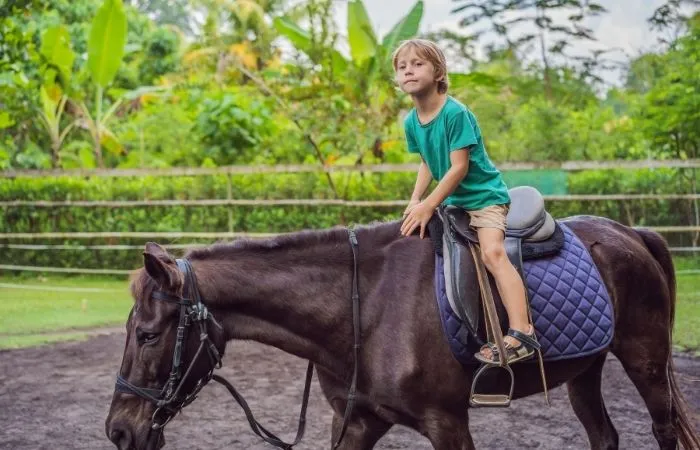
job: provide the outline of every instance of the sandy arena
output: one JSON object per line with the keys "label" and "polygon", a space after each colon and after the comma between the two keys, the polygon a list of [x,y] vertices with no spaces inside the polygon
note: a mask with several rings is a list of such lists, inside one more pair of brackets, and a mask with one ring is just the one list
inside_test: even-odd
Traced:
{"label": "sandy arena", "polygon": [[[113,391],[114,381],[121,359],[125,334],[117,332],[94,337],[84,342],[65,343],[35,348],[0,352],[0,448],[18,450],[59,449],[114,449],[104,434],[104,424]],[[243,393],[260,422],[267,428],[288,440],[293,439],[301,398],[306,362],[278,350],[255,343],[232,342],[228,345],[224,368],[218,372],[230,380]],[[573,413],[564,388],[560,387],[551,392],[552,408],[546,408],[542,395],[516,401],[509,410],[480,409],[470,411],[471,429],[478,449],[587,449],[588,445],[584,430]],[[199,398],[166,427],[166,449],[272,449],[252,433],[242,411],[222,386],[214,383],[204,389]],[[651,432],[651,421],[643,402],[617,360],[610,356],[605,368],[603,386],[607,408],[620,436],[620,448],[638,450],[658,448]],[[317,385],[314,381],[309,408],[307,430],[299,449],[329,449],[331,412]],[[679,355],[675,359],[678,380],[687,400],[697,413],[700,409],[700,359]],[[432,449],[428,440],[414,431],[396,426],[376,445],[377,449]],[[515,432],[500,424],[508,420],[529,425],[526,432]],[[700,430],[700,421],[695,417],[696,428]]]}

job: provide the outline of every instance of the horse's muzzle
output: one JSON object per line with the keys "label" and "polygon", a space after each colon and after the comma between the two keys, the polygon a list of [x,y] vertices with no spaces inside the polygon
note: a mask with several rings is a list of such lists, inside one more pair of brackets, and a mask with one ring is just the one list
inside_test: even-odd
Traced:
{"label": "horse's muzzle", "polygon": [[132,432],[130,431],[129,427],[118,423],[109,426],[107,430],[107,436],[112,443],[116,446],[118,450],[157,450],[161,448],[165,445],[164,435],[162,429],[156,430],[150,430],[144,442],[139,443]]}

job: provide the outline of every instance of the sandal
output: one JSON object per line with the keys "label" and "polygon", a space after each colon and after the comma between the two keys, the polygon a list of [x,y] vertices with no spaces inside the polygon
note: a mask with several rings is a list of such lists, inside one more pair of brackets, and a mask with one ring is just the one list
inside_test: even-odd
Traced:
{"label": "sandal", "polygon": [[[507,342],[504,343],[506,354],[507,364],[510,364],[528,359],[532,357],[536,350],[540,349],[540,345],[536,339],[534,328],[531,334],[526,334],[513,329],[508,330],[507,335],[512,337],[520,341],[520,345],[514,347]],[[491,365],[500,364],[500,358],[497,345],[490,342],[483,345],[478,353],[473,356],[482,363]],[[491,349],[491,358],[484,357],[481,353],[486,348]]]}

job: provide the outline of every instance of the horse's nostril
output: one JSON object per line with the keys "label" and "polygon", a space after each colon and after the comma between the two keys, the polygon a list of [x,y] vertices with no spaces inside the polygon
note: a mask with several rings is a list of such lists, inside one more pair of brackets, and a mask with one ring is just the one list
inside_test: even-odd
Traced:
{"label": "horse's nostril", "polygon": [[121,428],[115,427],[110,431],[109,436],[110,441],[114,443],[119,449],[124,449],[129,448],[130,443],[129,440],[129,436],[127,432]]}
{"label": "horse's nostril", "polygon": [[122,430],[118,429],[114,429],[109,433],[109,438],[113,443],[118,444],[122,437],[123,437],[124,433]]}

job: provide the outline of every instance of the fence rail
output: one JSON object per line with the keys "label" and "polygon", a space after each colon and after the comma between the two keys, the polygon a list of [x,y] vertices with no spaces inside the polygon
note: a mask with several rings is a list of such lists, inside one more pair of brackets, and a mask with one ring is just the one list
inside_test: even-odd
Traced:
{"label": "fence rail", "polygon": [[[378,200],[366,201],[331,199],[206,199],[194,200],[162,199],[158,200],[62,200],[51,201],[41,200],[34,201],[24,200],[0,201],[0,207],[22,207],[26,206],[46,208],[55,207],[83,207],[94,208],[107,207],[111,208],[118,207],[122,208],[152,206],[333,206],[356,207],[402,207],[406,205],[406,200]],[[545,201],[615,201],[638,200],[700,200],[700,194],[573,194],[571,195],[543,195]]]}
{"label": "fence rail", "polygon": [[[0,233],[0,240],[15,239],[81,239],[104,238],[135,238],[139,239],[148,238],[176,239],[189,238],[216,239],[231,239],[250,238],[254,239],[275,237],[282,233],[259,233],[237,232],[175,232],[143,231],[141,232],[55,232],[33,233]],[[700,231],[700,226],[688,225],[690,226],[639,226],[637,227],[663,233],[675,233],[696,232]]]}
{"label": "fence rail", "polygon": [[[106,269],[94,269],[82,268],[60,267],[36,266],[8,265],[0,265],[0,270],[42,272],[66,273],[89,274],[112,275],[130,275],[134,270]],[[676,270],[676,275],[687,275],[700,273],[700,270],[695,269]],[[11,288],[18,287],[15,285],[9,285],[5,283],[0,283],[0,287]]]}
{"label": "fence rail", "polygon": [[[64,176],[81,177],[128,177],[151,176],[192,176],[279,173],[312,173],[353,172],[411,172],[417,170],[418,164],[408,163],[406,164],[346,165],[330,165],[326,166],[301,164],[296,165],[252,166],[226,166],[210,168],[200,167],[145,168],[123,169],[23,170],[8,170],[0,172],[0,178]],[[553,161],[531,162],[499,162],[499,169],[503,171],[518,171],[542,169],[557,169],[567,171],[623,169],[686,168],[700,168],[700,159],[690,159],[686,160],[675,159],[671,160],[621,160],[599,161],[569,161],[559,162]]]}
{"label": "fence rail", "polygon": [[215,239],[266,238],[273,237],[279,235],[279,233],[258,233],[236,232],[164,232],[153,231],[149,232],[56,232],[34,233],[0,233],[0,239],[80,239],[103,238],[156,238],[171,239],[192,238]]}
{"label": "fence rail", "polygon": [[23,265],[4,265],[0,265],[0,270],[26,271],[43,272],[72,273],[95,274],[120,275],[127,275],[131,273],[131,270],[105,269],[72,268],[64,267],[25,266]]}
{"label": "fence rail", "polygon": [[[143,249],[144,245],[129,245],[125,244],[105,245],[79,245],[53,244],[0,244],[0,248],[22,250],[45,251],[74,251],[97,250],[119,251],[128,250],[138,250]],[[166,244],[167,249],[189,249],[199,247],[205,247],[212,244],[200,242],[193,242],[181,244]],[[670,252],[689,253],[700,252],[700,247],[669,247]]]}

